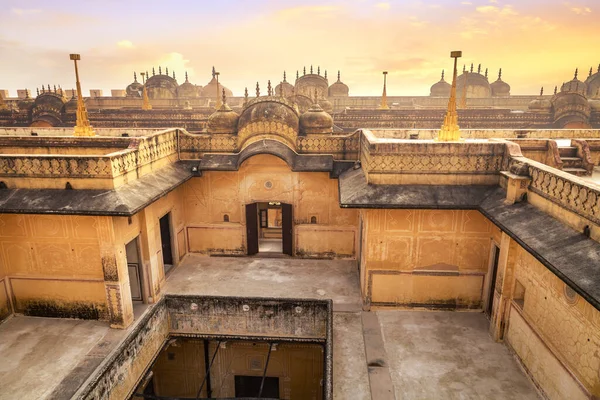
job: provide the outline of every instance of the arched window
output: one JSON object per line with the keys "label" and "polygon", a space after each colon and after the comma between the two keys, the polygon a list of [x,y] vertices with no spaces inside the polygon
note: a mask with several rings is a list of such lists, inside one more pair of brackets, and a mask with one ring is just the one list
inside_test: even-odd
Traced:
{"label": "arched window", "polygon": [[224,222],[229,222],[229,216],[228,214],[224,214],[223,219]]}

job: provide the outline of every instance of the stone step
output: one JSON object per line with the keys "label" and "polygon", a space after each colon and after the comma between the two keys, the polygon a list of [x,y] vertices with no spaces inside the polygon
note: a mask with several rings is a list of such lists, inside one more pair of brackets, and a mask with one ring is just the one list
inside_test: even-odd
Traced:
{"label": "stone step", "polygon": [[563,171],[564,169],[565,168],[582,168],[583,166],[583,161],[581,158],[577,157],[561,157],[561,161],[563,162]]}
{"label": "stone step", "polygon": [[559,154],[561,158],[566,157],[576,157],[577,155],[577,148],[573,146],[569,146],[567,147],[558,147]]}
{"label": "stone step", "polygon": [[563,168],[563,171],[577,176],[589,176],[593,173],[589,172],[583,168]]}

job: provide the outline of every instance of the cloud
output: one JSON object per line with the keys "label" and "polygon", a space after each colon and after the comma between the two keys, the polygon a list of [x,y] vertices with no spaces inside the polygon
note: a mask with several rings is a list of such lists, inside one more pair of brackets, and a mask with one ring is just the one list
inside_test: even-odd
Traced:
{"label": "cloud", "polygon": [[11,10],[14,14],[19,15],[34,14],[41,13],[42,10],[40,9],[28,9],[12,8]]}
{"label": "cloud", "polygon": [[571,10],[572,11],[576,14],[579,15],[585,15],[591,13],[591,9],[588,7],[572,7]]}
{"label": "cloud", "polygon": [[375,7],[381,9],[385,10],[389,10],[391,6],[389,2],[382,2],[375,4]]}
{"label": "cloud", "polygon": [[120,48],[133,48],[134,46],[132,42],[128,40],[124,40],[117,42],[117,46]]}
{"label": "cloud", "polygon": [[508,5],[502,8],[497,7],[488,5],[489,6],[484,6],[476,7],[476,11],[480,13],[487,14],[495,14],[504,16],[511,15],[517,15],[518,13],[513,9],[511,5]]}
{"label": "cloud", "polygon": [[428,22],[426,21],[420,20],[416,17],[414,16],[412,16],[408,18],[410,22],[409,22],[411,26],[416,27],[422,27],[428,24]]}

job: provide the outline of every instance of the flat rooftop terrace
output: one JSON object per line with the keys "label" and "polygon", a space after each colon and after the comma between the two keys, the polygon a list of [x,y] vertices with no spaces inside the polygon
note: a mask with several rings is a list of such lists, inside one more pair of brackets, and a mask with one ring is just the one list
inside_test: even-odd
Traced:
{"label": "flat rooftop terrace", "polygon": [[[176,295],[184,294],[253,297],[333,299],[333,394],[335,399],[525,399],[539,399],[536,390],[505,346],[492,340],[488,334],[488,322],[484,314],[477,312],[466,313],[386,310],[363,312],[361,308],[358,275],[355,261],[304,260],[287,258],[259,258],[207,257],[188,255],[179,267],[167,277],[167,294]],[[111,330],[105,322],[15,316],[0,325],[0,399],[69,399],[77,389],[121,343],[140,321],[139,313],[151,311],[151,307],[138,310],[135,324],[126,330]]]}

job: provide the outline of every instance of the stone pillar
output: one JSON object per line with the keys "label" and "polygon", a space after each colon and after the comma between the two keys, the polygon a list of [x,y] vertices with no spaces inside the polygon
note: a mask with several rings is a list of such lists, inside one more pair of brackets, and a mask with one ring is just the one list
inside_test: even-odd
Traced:
{"label": "stone pillar", "polygon": [[513,173],[506,171],[501,171],[500,174],[506,178],[506,188],[507,194],[506,199],[504,203],[510,205],[522,201],[524,194],[527,194],[527,189],[532,179],[528,176],[517,175]]}
{"label": "stone pillar", "polygon": [[493,301],[492,316],[490,326],[490,332],[494,340],[499,341],[503,340],[505,325],[508,318],[508,313],[514,285],[514,264],[517,245],[505,232],[502,232],[497,270],[495,287]]}
{"label": "stone pillar", "polygon": [[131,292],[124,245],[117,243],[112,217],[98,217],[98,231],[100,251],[104,277],[105,288],[107,303],[108,319],[112,328],[126,329],[133,321],[133,305],[131,297]]}

